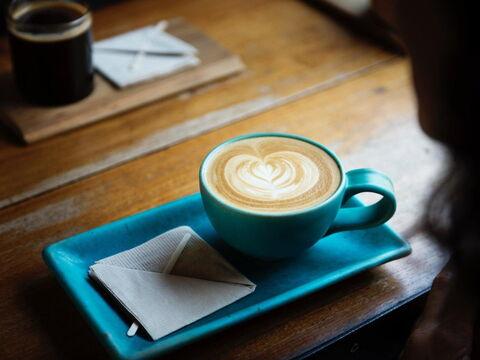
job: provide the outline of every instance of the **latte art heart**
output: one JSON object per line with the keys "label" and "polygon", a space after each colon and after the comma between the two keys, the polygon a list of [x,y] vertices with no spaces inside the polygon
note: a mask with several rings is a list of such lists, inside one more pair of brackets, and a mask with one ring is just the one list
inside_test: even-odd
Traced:
{"label": "latte art heart", "polygon": [[239,194],[243,194],[258,200],[271,201],[271,200],[290,199],[307,192],[313,187],[318,180],[319,176],[319,171],[315,163],[305,156],[299,153],[290,151],[281,151],[266,156],[262,159],[253,155],[245,154],[235,156],[227,161],[224,172],[224,176],[231,188]]}
{"label": "latte art heart", "polygon": [[266,136],[240,140],[223,146],[209,156],[204,167],[206,182],[209,188],[213,193],[224,201],[236,207],[263,212],[282,212],[306,208],[321,203],[334,193],[340,184],[341,174],[336,162],[322,149],[304,141],[284,137]]}

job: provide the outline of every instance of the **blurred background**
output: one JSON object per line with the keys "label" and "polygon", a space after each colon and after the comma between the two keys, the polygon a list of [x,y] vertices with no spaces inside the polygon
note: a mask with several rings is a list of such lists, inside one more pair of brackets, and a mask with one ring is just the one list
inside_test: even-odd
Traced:
{"label": "blurred background", "polygon": [[[6,10],[10,1],[11,0],[0,0],[0,33],[4,33],[5,31],[5,18]],[[88,4],[90,8],[95,9],[103,6],[109,4],[121,1],[122,0],[85,0],[84,2]]]}

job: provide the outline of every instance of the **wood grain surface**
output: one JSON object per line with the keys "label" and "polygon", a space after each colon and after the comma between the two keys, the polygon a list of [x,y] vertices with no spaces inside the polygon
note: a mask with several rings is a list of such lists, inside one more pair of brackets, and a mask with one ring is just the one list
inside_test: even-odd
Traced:
{"label": "wood grain surface", "polygon": [[[28,146],[22,146],[5,131],[0,132],[0,208],[12,205],[54,189],[176,143],[185,128],[182,124],[192,121],[202,126],[200,132],[210,131],[209,121],[221,126],[276,107],[284,103],[314,94],[358,76],[390,61],[394,57],[357,36],[350,33],[330,19],[301,1],[275,0],[231,0],[218,2],[210,0],[184,1],[165,0],[160,4],[154,0],[126,1],[94,13],[94,35],[99,39],[153,23],[160,19],[181,16],[233,53],[240,55],[248,70],[238,76],[167,99],[78,130]],[[4,38],[0,43],[0,72],[9,70],[6,43]],[[163,141],[173,133],[177,135],[176,141]]]}
{"label": "wood grain surface", "polygon": [[[0,211],[0,256],[2,263],[0,310],[3,315],[0,319],[1,358],[45,359],[80,358],[103,359],[106,355],[41,260],[40,253],[44,246],[57,240],[197,191],[197,170],[202,158],[214,145],[233,136],[253,131],[281,131],[305,135],[328,145],[344,159],[347,168],[371,166],[388,173],[395,182],[398,201],[398,212],[390,223],[401,233],[407,233],[421,215],[423,202],[441,172],[445,159],[442,151],[422,134],[417,125],[408,68],[405,60],[394,60],[322,91],[309,94],[213,132],[196,137],[161,151],[136,159],[77,182],[43,194]],[[444,255],[430,240],[417,232],[410,240],[413,247],[412,255],[367,272],[259,317],[188,346],[168,356],[173,359],[193,358],[198,359],[286,359],[295,357],[329,342],[428,290],[432,279],[445,261]]]}
{"label": "wood grain surface", "polygon": [[12,74],[6,71],[0,79],[0,90],[8,95],[0,97],[0,118],[17,133],[25,142],[30,143],[45,139],[138,107],[152,102],[226,77],[241,72],[245,67],[240,58],[226,50],[183,19],[179,18],[168,19],[169,26],[166,31],[194,46],[198,51],[198,57],[201,63],[197,66],[160,79],[156,79],[122,89],[118,89],[103,77],[98,75],[94,77],[95,86],[94,91],[86,99],[73,104],[56,107],[45,107],[32,105],[22,100],[21,96],[16,92]]}
{"label": "wood grain surface", "polygon": [[[160,19],[181,16],[244,60],[248,70],[239,76],[167,99],[78,130],[28,146],[21,146],[6,129],[0,129],[0,359],[105,359],[107,354],[41,260],[42,247],[55,241],[198,191],[197,170],[203,157],[215,144],[237,135],[259,131],[290,132],[310,137],[331,147],[344,160],[346,168],[373,167],[390,175],[396,186],[398,212],[389,223],[403,235],[411,233],[412,255],[386,264],[181,349],[166,357],[173,359],[290,359],[323,346],[428,290],[433,278],[446,258],[436,244],[414,229],[422,213],[423,204],[441,173],[447,159],[440,148],[423,135],[418,127],[407,61],[380,50],[360,37],[350,33],[304,2],[291,0],[184,0],[134,0],[108,6],[94,14],[95,37],[99,39],[153,23]],[[0,39],[0,72],[9,70],[8,49],[5,39]]]}

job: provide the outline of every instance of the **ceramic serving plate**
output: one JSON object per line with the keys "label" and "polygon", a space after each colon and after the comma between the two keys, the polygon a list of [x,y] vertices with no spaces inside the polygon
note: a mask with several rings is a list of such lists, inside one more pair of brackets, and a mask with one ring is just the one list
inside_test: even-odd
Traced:
{"label": "ceramic serving plate", "polygon": [[[386,225],[366,230],[338,233],[324,238],[313,247],[296,258],[274,262],[264,262],[248,258],[236,252],[223,243],[212,227],[205,213],[199,193],[108,224],[48,246],[44,251],[45,261],[112,356],[121,359],[145,359],[154,357],[237,323],[275,308],[365,270],[407,255],[411,252],[411,246]],[[257,285],[256,292],[198,321],[156,341],[141,336],[127,337],[126,333],[131,322],[110,299],[102,295],[87,276],[88,267],[97,260],[134,247],[168,230],[181,225],[188,225],[227,258],[232,264]],[[348,206],[363,206],[358,200],[352,199]]]}

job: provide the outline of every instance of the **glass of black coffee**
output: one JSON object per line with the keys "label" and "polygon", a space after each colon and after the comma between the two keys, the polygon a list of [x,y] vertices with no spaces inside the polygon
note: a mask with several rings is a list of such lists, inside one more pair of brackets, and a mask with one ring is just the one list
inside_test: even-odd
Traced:
{"label": "glass of black coffee", "polygon": [[27,1],[13,0],[8,10],[7,21],[14,74],[19,91],[27,101],[38,104],[47,105],[59,105],[71,103],[84,98],[93,91],[92,36],[91,29],[92,19],[89,9],[84,3],[64,0],[33,0]]}

